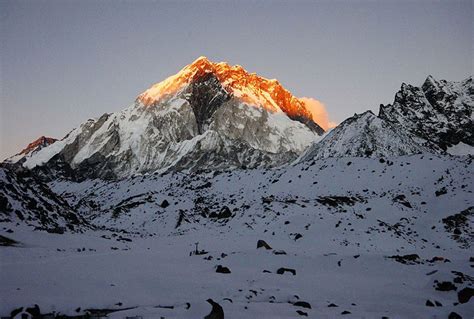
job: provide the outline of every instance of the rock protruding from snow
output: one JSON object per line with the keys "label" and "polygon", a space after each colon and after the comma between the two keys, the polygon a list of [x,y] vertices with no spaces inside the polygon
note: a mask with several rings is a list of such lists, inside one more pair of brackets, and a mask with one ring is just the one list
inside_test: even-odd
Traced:
{"label": "rock protruding from snow", "polygon": [[439,152],[417,140],[409,134],[405,133],[403,129],[392,124],[374,115],[370,110],[364,113],[356,115],[344,121],[339,125],[328,133],[323,139],[312,146],[300,157],[299,161],[316,160],[333,157],[382,157],[399,156],[427,152]]}
{"label": "rock protruding from snow", "polygon": [[400,90],[395,96],[393,104],[380,106],[379,116],[389,122],[399,124],[407,131],[421,138],[431,141],[444,150],[459,144],[474,146],[474,124],[472,114],[474,103],[474,90],[471,76],[462,82],[451,82],[443,80],[437,80],[429,75],[421,87],[417,87],[403,83]]}

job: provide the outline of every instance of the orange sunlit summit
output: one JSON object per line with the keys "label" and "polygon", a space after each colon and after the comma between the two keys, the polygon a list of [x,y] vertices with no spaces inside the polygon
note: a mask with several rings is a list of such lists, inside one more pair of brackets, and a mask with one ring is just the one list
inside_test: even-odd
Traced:
{"label": "orange sunlit summit", "polygon": [[181,90],[195,77],[207,73],[213,73],[218,79],[226,91],[243,102],[253,106],[262,107],[271,112],[277,112],[281,111],[292,117],[300,117],[312,120],[326,130],[330,127],[327,113],[322,105],[316,110],[307,99],[295,97],[287,90],[275,79],[268,79],[260,76],[255,73],[249,73],[241,65],[236,65],[232,66],[225,62],[214,63],[210,61],[205,57],[201,56],[192,63],[188,65],[176,74],[169,77],[163,81],[155,84],[138,96],[138,100],[146,106],[152,105]]}

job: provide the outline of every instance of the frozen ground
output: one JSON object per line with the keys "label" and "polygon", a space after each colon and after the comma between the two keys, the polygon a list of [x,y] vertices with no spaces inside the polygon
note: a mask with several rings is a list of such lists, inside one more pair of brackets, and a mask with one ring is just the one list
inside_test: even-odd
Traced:
{"label": "frozen ground", "polygon": [[[472,252],[474,211],[472,158],[417,155],[382,160],[350,158],[311,162],[280,170],[251,170],[198,176],[181,174],[139,176],[116,183],[90,181],[79,184],[56,182],[49,185],[95,225],[115,229],[88,231],[82,234],[53,234],[37,231],[21,224],[3,222],[0,234],[20,242],[16,247],[0,247],[0,316],[8,315],[14,308],[38,304],[43,312],[58,312],[70,315],[84,314],[86,309],[130,309],[109,313],[110,318],[138,316],[145,318],[204,318],[212,309],[206,301],[209,297],[222,306],[226,318],[301,318],[305,313],[312,318],[446,318],[453,311],[465,318],[473,318],[474,300],[459,304],[458,292],[474,283]],[[436,290],[437,282],[451,282],[456,290],[444,291]],[[295,270],[297,275],[276,273],[281,266]],[[388,258],[388,256],[418,254],[412,260]],[[256,248],[259,239],[265,240],[273,249]],[[191,255],[197,241],[205,254]],[[232,273],[216,273],[217,265],[228,267]],[[311,309],[294,305],[298,300],[310,303]],[[429,308],[427,301],[440,305]]]}

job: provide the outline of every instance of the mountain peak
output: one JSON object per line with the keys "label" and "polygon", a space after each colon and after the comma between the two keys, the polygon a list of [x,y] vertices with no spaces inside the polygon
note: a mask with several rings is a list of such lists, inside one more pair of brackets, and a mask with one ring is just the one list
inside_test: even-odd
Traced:
{"label": "mountain peak", "polygon": [[409,132],[420,138],[428,140],[437,145],[444,150],[461,142],[468,145],[474,145],[474,140],[472,130],[473,125],[472,114],[472,110],[474,103],[472,85],[470,85],[469,78],[460,82],[455,82],[443,80],[436,80],[433,76],[429,75],[421,87],[411,86],[413,85],[402,84],[401,90],[396,93],[393,104],[389,104],[380,108],[379,115],[382,118],[392,123],[396,123],[401,125]]}
{"label": "mountain peak", "polygon": [[33,151],[38,149],[49,145],[52,144],[58,140],[50,137],[42,136],[40,137],[34,141],[28,144],[26,148],[22,150],[19,154],[25,155],[30,153]]}
{"label": "mountain peak", "polygon": [[212,73],[217,79],[225,91],[233,98],[251,106],[263,108],[273,113],[283,112],[287,114],[291,119],[299,121],[321,134],[325,131],[314,120],[310,111],[306,106],[304,101],[294,96],[287,90],[275,79],[268,79],[254,73],[250,73],[239,65],[231,65],[225,62],[221,62],[217,63],[209,61],[206,57],[201,56],[174,75],[169,77],[163,81],[155,84],[138,96],[137,100],[145,106],[150,106],[155,105],[172,97],[178,94],[195,81],[197,81],[207,74]]}
{"label": "mountain peak", "polygon": [[214,67],[214,63],[210,61],[207,57],[203,56],[200,56],[190,64],[186,67],[193,69],[210,69]]}
{"label": "mountain peak", "polygon": [[57,139],[49,137],[44,136],[40,136],[39,138],[30,143],[22,150],[18,153],[6,159],[5,162],[10,164],[15,163],[24,162],[28,158],[34,155],[44,148],[58,141]]}
{"label": "mountain peak", "polygon": [[208,58],[205,56],[199,56],[192,64],[199,62],[197,61],[201,61],[206,62],[204,61],[210,62]]}

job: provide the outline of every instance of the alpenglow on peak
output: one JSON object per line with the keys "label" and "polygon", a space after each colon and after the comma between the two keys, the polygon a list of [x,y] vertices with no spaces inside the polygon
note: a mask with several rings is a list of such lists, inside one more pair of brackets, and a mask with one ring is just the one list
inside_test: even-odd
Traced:
{"label": "alpenglow on peak", "polygon": [[136,99],[146,106],[150,106],[165,100],[183,90],[192,82],[208,74],[215,76],[222,86],[225,91],[231,96],[238,99],[242,102],[252,106],[264,108],[272,113],[283,112],[292,119],[299,121],[308,126],[314,131],[320,134],[324,133],[324,130],[303,100],[294,96],[280,84],[278,80],[274,79],[269,79],[247,71],[240,65],[231,65],[225,62],[214,63],[210,61],[206,56],[201,56],[177,73],[160,82],[153,85],[138,96]]}

